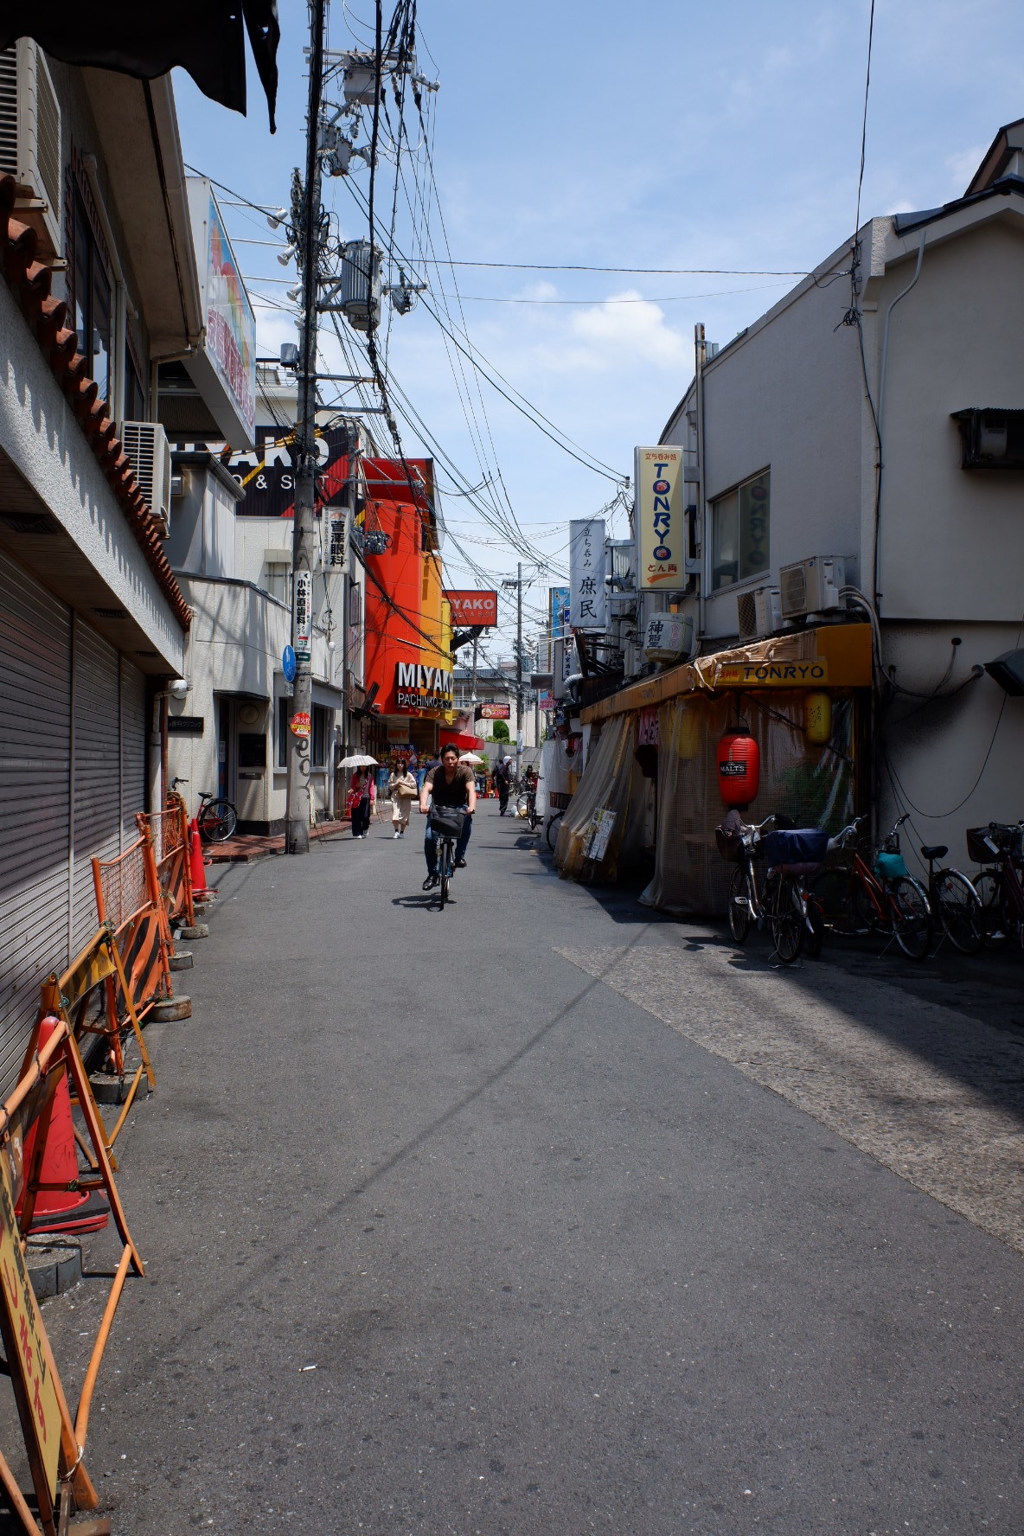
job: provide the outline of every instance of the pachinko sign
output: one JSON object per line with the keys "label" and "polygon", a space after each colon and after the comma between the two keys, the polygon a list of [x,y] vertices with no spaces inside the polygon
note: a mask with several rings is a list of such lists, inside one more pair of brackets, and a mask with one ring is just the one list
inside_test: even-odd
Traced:
{"label": "pachinko sign", "polygon": [[638,585],[641,589],[679,590],[685,585],[684,566],[685,522],[683,504],[683,448],[663,445],[653,448],[635,448],[635,519],[639,553]]}

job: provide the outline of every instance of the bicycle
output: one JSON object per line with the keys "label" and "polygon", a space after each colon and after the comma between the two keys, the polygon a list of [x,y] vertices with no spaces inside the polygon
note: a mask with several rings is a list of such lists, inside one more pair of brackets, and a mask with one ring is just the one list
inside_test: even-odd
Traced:
{"label": "bicycle", "polygon": [[[810,906],[798,877],[806,869],[803,862],[786,863],[787,845],[783,842],[771,845],[769,838],[785,839],[788,833],[780,831],[764,835],[764,829],[777,818],[773,812],[762,823],[747,825],[742,832],[729,833],[716,828],[716,840],[722,856],[739,863],[730,886],[727,916],[733,940],[742,947],[752,926],[770,929],[775,955],[782,964],[792,964],[799,957],[807,936],[811,936],[810,950],[816,941],[816,913]],[[768,857],[776,857],[778,861],[768,865],[763,881],[759,881],[758,866]],[[821,952],[819,943],[814,952]]]}
{"label": "bicycle", "polygon": [[[236,831],[238,820],[236,807],[225,798],[214,797],[210,792],[198,792],[201,804],[196,820],[201,839],[209,843],[219,843],[229,840]],[[183,801],[177,793],[177,785],[190,782],[186,779],[176,777],[171,782],[169,800],[173,797],[175,804]]]}
{"label": "bicycle", "polygon": [[519,794],[516,801],[516,808],[515,813],[518,818],[525,819],[529,821],[531,831],[535,830],[539,822],[540,818],[536,810],[536,789],[524,789]]}
{"label": "bicycle", "polygon": [[1024,947],[1024,884],[1021,879],[1022,845],[1024,841],[1024,821],[1013,826],[990,821],[987,827],[966,829],[967,853],[978,863],[999,865],[998,869],[987,869],[975,878],[974,887],[980,904],[983,942],[993,949],[1002,949],[1013,935],[1019,946]]}
{"label": "bicycle", "polygon": [[451,901],[451,885],[454,878],[456,866],[456,848],[465,817],[471,813],[462,807],[443,806],[436,809],[431,807],[427,824],[437,832],[437,874],[439,878],[438,891],[440,911]]}
{"label": "bicycle", "polygon": [[944,859],[949,850],[945,845],[921,846],[920,854],[928,863],[927,896],[932,913],[937,914],[943,934],[957,950],[966,955],[976,954],[983,946],[985,935],[982,906],[975,886],[967,876],[957,869],[948,867],[935,871],[935,860]]}
{"label": "bicycle", "polygon": [[560,829],[559,825],[572,797],[571,793],[549,791],[547,796],[549,809],[549,813],[545,825],[545,837],[549,848],[553,854],[557,847],[558,834]]}
{"label": "bicycle", "polygon": [[[898,830],[908,818],[906,814],[898,818],[875,855],[874,867],[870,867],[858,849],[854,850],[852,863],[845,868],[826,868],[812,881],[810,896],[819,909],[824,929],[846,936],[877,932],[887,934],[909,959],[924,959],[930,947],[930,910],[927,895],[920,882],[909,875],[899,849]],[[829,841],[829,849],[844,849],[857,834],[865,816],[859,816]]]}

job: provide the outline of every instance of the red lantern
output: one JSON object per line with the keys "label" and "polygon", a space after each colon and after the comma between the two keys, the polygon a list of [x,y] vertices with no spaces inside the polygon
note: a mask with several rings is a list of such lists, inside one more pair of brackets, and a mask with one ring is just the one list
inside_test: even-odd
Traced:
{"label": "red lantern", "polygon": [[757,742],[742,727],[723,736],[718,745],[717,758],[720,792],[724,804],[728,807],[746,807],[756,799],[759,786],[760,756]]}

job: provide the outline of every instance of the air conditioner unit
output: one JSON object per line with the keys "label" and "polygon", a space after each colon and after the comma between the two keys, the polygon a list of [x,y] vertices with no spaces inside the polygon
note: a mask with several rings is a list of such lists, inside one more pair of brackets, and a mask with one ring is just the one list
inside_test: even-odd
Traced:
{"label": "air conditioner unit", "polygon": [[163,426],[157,423],[125,421],[121,425],[120,434],[121,442],[131,462],[140,489],[147,503],[151,515],[159,526],[162,536],[167,538],[170,528],[171,468],[171,452]]}
{"label": "air conditioner unit", "polygon": [[24,37],[9,48],[0,51],[0,174],[11,174],[18,186],[15,214],[35,230],[41,244],[40,257],[47,260],[61,252],[60,217],[62,197],[61,111],[46,60],[38,44]]}
{"label": "air conditioner unit", "polygon": [[753,594],[755,613],[755,627],[758,636],[767,636],[783,626],[780,588],[767,586],[756,589]]}
{"label": "air conditioner unit", "polygon": [[740,639],[753,639],[758,633],[756,612],[753,592],[745,592],[737,595],[737,633]]}
{"label": "air conditioner unit", "polygon": [[845,606],[839,590],[845,584],[845,558],[816,556],[781,567],[779,573],[780,606],[782,619],[792,619]]}
{"label": "air conditioner unit", "polygon": [[661,613],[653,615],[648,619],[644,633],[643,653],[649,662],[672,662],[691,654],[693,642],[693,618],[679,614]]}

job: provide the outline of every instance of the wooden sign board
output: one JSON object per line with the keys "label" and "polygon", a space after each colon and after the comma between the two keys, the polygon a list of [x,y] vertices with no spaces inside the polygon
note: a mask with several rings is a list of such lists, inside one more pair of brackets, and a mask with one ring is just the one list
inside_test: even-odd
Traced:
{"label": "wooden sign board", "polygon": [[17,1403],[39,1509],[45,1530],[52,1521],[56,1503],[58,1460],[61,1440],[62,1415],[50,1366],[41,1316],[22,1252],[6,1162],[0,1158],[0,1330]]}

